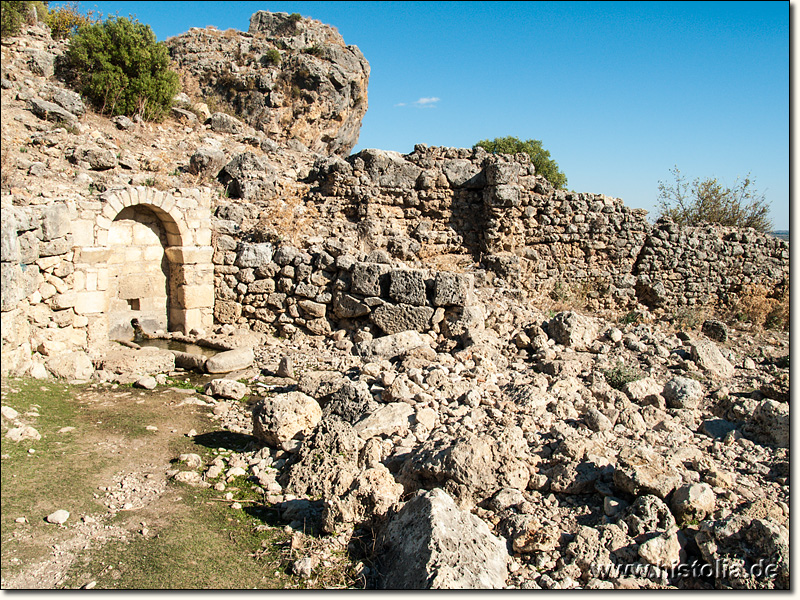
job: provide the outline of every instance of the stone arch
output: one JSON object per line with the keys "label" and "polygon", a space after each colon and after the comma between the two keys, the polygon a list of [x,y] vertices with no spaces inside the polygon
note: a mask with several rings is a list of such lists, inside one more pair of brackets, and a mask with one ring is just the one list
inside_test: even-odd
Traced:
{"label": "stone arch", "polygon": [[[143,186],[109,191],[101,196],[102,205],[91,224],[85,223],[84,246],[76,248],[76,270],[83,270],[83,289],[76,289],[76,311],[100,323],[95,328],[95,338],[130,337],[134,330],[129,328],[131,318],[145,316],[149,324],[146,330],[166,329],[188,333],[193,329],[205,329],[213,324],[214,293],[210,219],[210,195],[202,190],[174,190],[171,194]],[[126,291],[120,293],[120,283]]]}

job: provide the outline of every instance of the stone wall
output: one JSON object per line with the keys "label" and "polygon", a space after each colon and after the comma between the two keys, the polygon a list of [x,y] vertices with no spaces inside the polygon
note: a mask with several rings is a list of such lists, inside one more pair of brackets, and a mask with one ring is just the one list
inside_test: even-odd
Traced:
{"label": "stone wall", "polygon": [[324,208],[310,235],[336,238],[347,247],[366,252],[382,248],[404,263],[433,265],[461,257],[460,265],[478,263],[501,280],[497,284],[522,288],[534,294],[561,286],[585,286],[596,308],[627,308],[642,302],[654,308],[672,302],[682,305],[721,304],[744,284],[756,282],[772,290],[788,281],[788,244],[769,235],[720,227],[684,228],[665,222],[651,226],[644,210],[627,208],[621,200],[603,195],[556,190],[534,170],[526,155],[489,155],[482,149],[430,148],[419,144],[410,155],[368,149],[345,159],[331,158],[318,162],[307,203]]}
{"label": "stone wall", "polygon": [[411,269],[392,263],[385,252],[374,252],[361,262],[332,243],[311,247],[306,252],[285,244],[275,249],[271,243],[236,242],[229,236],[223,236],[221,243],[236,250],[215,252],[216,289],[215,320],[220,323],[240,324],[256,331],[276,331],[282,335],[291,335],[300,327],[314,334],[327,336],[333,329],[360,327],[371,324],[365,331],[374,331],[377,335],[398,333],[409,330],[461,335],[456,323],[471,316],[469,309],[474,303],[474,278],[472,274],[443,272],[429,269]]}
{"label": "stone wall", "polygon": [[213,323],[214,297],[210,215],[211,193],[209,189],[176,189],[168,193],[145,187],[113,189],[93,197],[75,194],[55,199],[41,199],[48,204],[23,206],[3,206],[2,237],[2,373],[46,375],[47,371],[63,373],[59,365],[79,351],[98,356],[111,336],[131,334],[130,319],[140,317],[144,326],[181,331],[209,328]]}

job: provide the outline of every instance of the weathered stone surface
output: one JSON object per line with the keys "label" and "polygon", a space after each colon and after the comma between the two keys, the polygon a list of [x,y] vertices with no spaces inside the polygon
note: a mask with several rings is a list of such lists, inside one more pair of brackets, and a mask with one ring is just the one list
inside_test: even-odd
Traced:
{"label": "weathered stone surface", "polygon": [[401,356],[411,351],[424,345],[425,341],[418,332],[411,330],[389,335],[374,339],[366,348],[368,355],[389,359]]}
{"label": "weathered stone surface", "polygon": [[503,542],[492,534],[485,523],[470,513],[457,509],[454,500],[439,488],[419,495],[407,502],[389,522],[379,536],[381,575],[381,587],[385,589],[499,589],[505,587],[510,557]]}
{"label": "weathered stone surface", "polygon": [[566,311],[556,315],[547,323],[547,331],[549,336],[558,344],[578,350],[585,350],[597,337],[600,329],[594,320],[571,311]]}
{"label": "weathered stone surface", "polygon": [[152,375],[147,375],[138,379],[134,382],[134,386],[140,388],[151,390],[157,388],[157,380]]}
{"label": "weathered stone surface", "polygon": [[259,400],[253,408],[253,431],[255,436],[269,445],[277,447],[288,447],[288,441],[296,439],[303,439],[312,431],[322,417],[322,411],[318,403],[312,398],[300,392],[290,392]]}
{"label": "weathered stone surface", "polygon": [[299,451],[284,471],[280,480],[286,491],[296,495],[304,495],[326,499],[343,496],[351,487],[352,483],[361,471],[358,467],[358,455],[362,443],[350,424],[340,419],[326,419],[321,420],[311,436],[304,441]]}
{"label": "weathered stone surface", "polygon": [[44,120],[60,122],[69,125],[73,125],[77,120],[76,116],[58,105],[38,98],[32,98],[28,100],[28,107],[35,115]]}
{"label": "weathered stone surface", "polygon": [[710,485],[706,483],[695,483],[680,486],[674,493],[670,504],[673,512],[677,520],[681,522],[691,520],[702,521],[708,516],[713,515],[716,507],[716,497]]}
{"label": "weathered stone surface", "polygon": [[60,509],[50,514],[45,518],[48,523],[61,525],[69,519],[70,514],[67,510]]}
{"label": "weathered stone surface", "polygon": [[434,283],[434,288],[432,302],[433,306],[457,306],[461,307],[471,305],[473,300],[474,277],[470,274],[442,272],[437,272]]}
{"label": "weathered stone surface", "polygon": [[[362,119],[367,108],[368,63],[356,46],[346,45],[341,36],[330,26],[305,18],[295,21],[287,14],[260,11],[252,15],[248,33],[229,32],[223,37],[214,29],[194,29],[168,40],[172,55],[192,85],[197,85],[202,95],[224,94],[240,119],[282,145],[301,144],[312,151],[324,154],[347,155],[356,143]],[[243,127],[230,120],[234,118],[217,112],[212,118],[212,130],[236,133],[243,132]],[[235,71],[228,70],[222,78],[219,65],[230,63],[244,45],[247,49],[247,59],[238,61]],[[315,53],[303,52],[313,46]],[[273,55],[280,52],[277,65]]]}
{"label": "weathered stone surface", "polygon": [[227,162],[224,152],[211,148],[199,148],[190,156],[189,171],[194,174],[206,174],[216,177]]}
{"label": "weathered stone surface", "polygon": [[383,331],[388,334],[394,334],[409,330],[424,332],[430,329],[434,309],[426,306],[413,306],[402,304],[395,305],[386,303],[374,309],[370,316],[370,320],[374,323]]}
{"label": "weathered stone surface", "polygon": [[359,473],[343,497],[332,497],[327,500],[323,516],[322,530],[333,533],[343,524],[351,523],[364,524],[373,520],[379,520],[387,514],[391,508],[397,505],[403,492],[402,485],[397,484],[389,471],[383,464],[378,464]]}
{"label": "weathered stone surface", "polygon": [[254,360],[254,356],[252,348],[244,347],[228,351],[221,352],[207,359],[205,365],[207,373],[226,373],[244,369],[250,366]]}
{"label": "weathered stone surface", "polygon": [[224,398],[236,400],[242,399],[249,391],[247,385],[238,381],[227,379],[215,379],[206,384],[204,392],[208,395],[219,398]]}
{"label": "weathered stone surface", "polygon": [[693,409],[697,407],[704,394],[702,385],[694,379],[681,377],[675,377],[666,383],[663,389],[663,395],[669,408],[682,409]]}
{"label": "weathered stone surface", "polygon": [[354,156],[364,161],[365,169],[372,180],[382,187],[413,189],[421,171],[419,167],[408,161],[401,154],[397,152],[374,149],[365,149]]}
{"label": "weathered stone surface", "polygon": [[422,271],[414,270],[398,270],[390,271],[389,297],[394,301],[398,303],[416,306],[421,306],[425,305],[427,301],[424,275]]}
{"label": "weathered stone surface", "polygon": [[696,362],[698,366],[708,372],[713,378],[721,380],[729,379],[734,373],[734,367],[722,354],[717,346],[714,342],[707,340],[691,340],[689,344],[692,359]]}
{"label": "weathered stone surface", "polygon": [[45,207],[42,213],[42,229],[43,241],[49,241],[66,236],[71,232],[71,224],[68,207],[64,204],[57,204]]}
{"label": "weathered stone surface", "polygon": [[351,292],[365,296],[371,296],[380,297],[388,287],[388,274],[391,268],[385,264],[375,263],[358,263],[353,266],[352,275]]}
{"label": "weathered stone surface", "polygon": [[377,436],[389,436],[395,434],[405,435],[411,424],[411,417],[414,413],[414,409],[410,404],[403,402],[397,402],[384,405],[354,424],[355,431],[364,440]]}
{"label": "weathered stone surface", "polygon": [[46,368],[56,377],[71,380],[77,380],[86,381],[90,379],[94,371],[94,366],[88,356],[84,352],[74,351],[50,357],[45,361]]}
{"label": "weathered stone surface", "polygon": [[241,133],[244,129],[244,124],[238,119],[226,113],[220,112],[214,112],[210,118],[210,125],[212,130],[219,133]]}
{"label": "weathered stone surface", "polygon": [[670,531],[652,538],[640,545],[638,549],[639,556],[647,562],[651,564],[663,567],[669,567],[675,564],[679,563],[681,548],[676,531]]}
{"label": "weathered stone surface", "polygon": [[244,268],[256,268],[264,266],[270,263],[273,257],[273,245],[267,242],[261,243],[255,243],[241,242],[238,247],[235,265]]}
{"label": "weathered stone surface", "polygon": [[41,434],[34,428],[30,426],[24,425],[19,427],[15,427],[8,430],[5,437],[10,440],[16,442],[27,440],[32,440],[37,441],[41,439]]}
{"label": "weathered stone surface", "polygon": [[769,399],[760,402],[753,416],[753,424],[757,436],[761,439],[780,447],[789,447],[790,437],[790,412],[788,404]]}
{"label": "weathered stone surface", "polygon": [[728,330],[726,324],[718,320],[710,319],[705,321],[702,326],[702,333],[704,334],[713,340],[722,343],[726,342],[728,338]]}
{"label": "weathered stone surface", "polygon": [[248,151],[234,157],[219,173],[218,179],[225,185],[228,192],[232,198],[240,198],[246,200],[268,200],[274,196],[277,171],[266,159]]}
{"label": "weathered stone surface", "polygon": [[66,155],[72,162],[79,163],[86,163],[93,170],[102,171],[114,168],[118,164],[116,153],[112,150],[92,145],[82,145],[67,151]]}
{"label": "weathered stone surface", "polygon": [[82,100],[81,96],[76,92],[62,88],[58,88],[53,92],[51,97],[52,101],[60,106],[70,113],[78,117],[82,116],[86,111],[85,105]]}
{"label": "weathered stone surface", "polygon": [[[724,519],[716,521],[707,520],[700,524],[700,530],[694,537],[703,559],[710,564],[720,564],[725,561],[729,564],[741,565],[744,561],[743,568],[726,570],[719,579],[715,580],[715,587],[719,589],[789,589],[789,530],[771,518],[755,518],[742,514],[734,514]],[[748,567],[756,565],[762,560],[761,573],[752,573]],[[765,563],[771,565],[771,577],[764,576]]]}
{"label": "weathered stone surface", "polygon": [[[339,418],[351,424],[355,424],[366,415],[372,415],[379,410],[378,405],[373,398],[366,383],[362,381],[354,382],[345,379],[341,385],[326,397],[323,413],[324,418],[332,417]],[[363,434],[362,439],[368,439]]]}
{"label": "weathered stone surface", "polygon": [[333,312],[336,317],[341,318],[355,318],[369,314],[370,308],[363,302],[348,294],[336,293],[333,297]]}
{"label": "weathered stone surface", "polygon": [[169,372],[175,369],[175,359],[172,352],[153,347],[144,347],[138,350],[124,347],[108,351],[97,360],[97,368],[113,373],[122,374],[136,374],[140,375]]}
{"label": "weathered stone surface", "polygon": [[625,448],[620,452],[614,474],[614,483],[617,488],[635,496],[643,494],[653,494],[663,499],[681,482],[680,477],[672,467],[668,465],[664,458],[651,449],[642,446],[634,448]]}

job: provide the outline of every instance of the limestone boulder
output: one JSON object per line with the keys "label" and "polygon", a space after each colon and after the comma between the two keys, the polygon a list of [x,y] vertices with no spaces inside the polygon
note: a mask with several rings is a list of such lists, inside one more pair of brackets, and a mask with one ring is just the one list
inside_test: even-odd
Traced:
{"label": "limestone boulder", "polygon": [[758,438],[776,446],[788,448],[790,440],[790,410],[788,404],[770,399],[766,399],[759,404],[754,413],[751,426]]}
{"label": "limestone boulder", "polygon": [[72,351],[49,357],[44,363],[48,371],[58,378],[69,380],[73,380],[88,381],[92,376],[95,370],[91,360],[84,352],[76,351]]}
{"label": "limestone boulder", "polygon": [[368,343],[364,349],[366,351],[366,355],[389,360],[406,354],[425,345],[426,341],[417,331],[409,330],[377,338]]}
{"label": "limestone boulder", "polygon": [[301,392],[294,391],[259,400],[253,408],[253,435],[265,443],[274,447],[293,448],[292,440],[302,439],[310,433],[319,422],[322,417],[322,410],[319,404],[312,398]]}
{"label": "limestone boulder", "polygon": [[395,434],[406,435],[412,422],[412,416],[415,412],[413,407],[409,404],[404,402],[395,402],[381,406],[356,423],[353,428],[363,440],[378,436],[389,436]]}
{"label": "limestone boulder", "polygon": [[227,379],[214,379],[205,386],[204,390],[205,394],[218,398],[241,400],[249,391],[247,385],[238,381]]}
{"label": "limestone boulder", "polygon": [[692,360],[712,377],[718,380],[725,380],[731,378],[734,374],[734,367],[723,355],[716,344],[710,340],[693,340],[688,343]]}
{"label": "limestone boulder", "polygon": [[227,373],[244,369],[252,365],[255,359],[252,348],[248,347],[235,348],[237,349],[221,352],[208,358],[205,364],[206,371],[213,374],[220,373]]}
{"label": "limestone boulder", "polygon": [[663,499],[667,497],[681,482],[681,477],[666,461],[663,457],[650,448],[642,446],[623,448],[619,454],[613,477],[614,483],[617,488],[632,495],[653,494]]}
{"label": "limestone boulder", "polygon": [[712,488],[706,483],[694,483],[680,486],[674,493],[670,505],[674,515],[679,522],[687,521],[693,519],[698,521],[702,521],[708,516],[712,515],[716,507],[716,497]]}
{"label": "limestone boulder", "polygon": [[97,369],[121,375],[144,375],[170,372],[175,369],[175,357],[171,351],[153,347],[143,347],[139,349],[121,347],[117,349],[109,350],[96,360]]}
{"label": "limestone boulder", "polygon": [[682,377],[675,377],[665,384],[662,394],[665,398],[667,407],[677,409],[692,409],[697,408],[700,401],[703,397],[704,393],[702,384],[694,379]]}
{"label": "limestone boulder", "polygon": [[333,533],[343,524],[355,523],[360,525],[382,519],[395,506],[399,503],[403,490],[402,485],[398,484],[387,468],[378,462],[372,467],[365,470],[357,476],[343,497],[332,497],[327,500],[323,515],[323,530]]}
{"label": "limestone boulder", "polygon": [[379,534],[380,587],[387,589],[500,589],[505,587],[510,559],[505,543],[491,533],[487,525],[473,514],[459,509],[452,498],[441,489],[435,489],[418,495],[407,502]]}
{"label": "limestone boulder", "polygon": [[557,343],[576,350],[585,350],[597,337],[599,333],[599,326],[595,320],[571,311],[557,313],[547,324],[548,335]]}

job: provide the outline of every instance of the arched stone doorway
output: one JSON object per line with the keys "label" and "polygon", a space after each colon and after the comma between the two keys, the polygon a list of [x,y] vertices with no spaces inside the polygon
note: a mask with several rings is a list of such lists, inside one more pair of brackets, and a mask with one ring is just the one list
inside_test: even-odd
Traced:
{"label": "arched stone doorway", "polygon": [[154,333],[159,330],[165,331],[169,330],[168,313],[168,300],[171,295],[169,287],[170,279],[170,265],[165,250],[169,245],[164,227],[159,217],[147,205],[139,205],[124,208],[113,221],[109,229],[108,244],[111,251],[108,262],[109,272],[109,335],[111,339],[130,340],[135,336],[131,323],[135,318],[146,333]]}
{"label": "arched stone doorway", "polygon": [[130,339],[133,334],[130,319],[138,318],[146,331],[167,330],[188,333],[193,329],[207,329],[213,325],[214,281],[212,258],[210,214],[211,199],[210,190],[176,189],[170,194],[150,188],[139,187],[111,191],[102,195],[100,209],[74,222],[75,242],[75,312],[89,319],[89,345],[99,347],[109,339]]}

